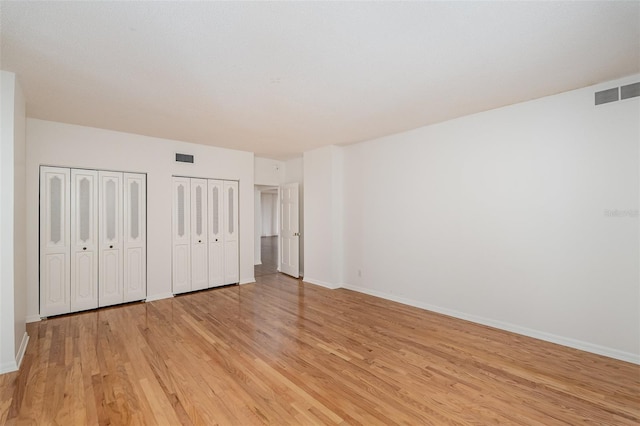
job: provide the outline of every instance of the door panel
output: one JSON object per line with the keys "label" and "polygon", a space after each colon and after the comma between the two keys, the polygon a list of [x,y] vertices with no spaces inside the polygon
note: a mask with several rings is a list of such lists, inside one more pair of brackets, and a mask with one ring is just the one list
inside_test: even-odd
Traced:
{"label": "door panel", "polygon": [[124,255],[124,271],[123,282],[125,302],[146,299],[146,175],[142,174],[123,173],[124,206],[123,217],[124,235],[123,239]]}
{"label": "door panel", "polygon": [[107,172],[99,171],[100,193],[99,238],[100,253],[99,306],[107,306],[124,302],[123,272],[123,263],[122,200],[122,188],[123,174],[118,172]]}
{"label": "door panel", "polygon": [[172,190],[173,194],[173,202],[172,227],[173,239],[172,262],[172,290],[174,294],[186,292],[191,290],[191,270],[190,261],[191,237],[190,224],[191,220],[190,209],[191,205],[190,198],[190,179],[186,178],[174,177]]}
{"label": "door panel", "polygon": [[224,284],[234,284],[239,282],[239,276],[238,241],[225,241],[224,252],[225,278]]}
{"label": "door panel", "polygon": [[127,302],[146,299],[146,284],[145,280],[146,270],[145,272],[144,248],[140,247],[141,248],[129,248],[125,250],[124,265],[125,263],[124,280],[125,285],[124,290],[124,301]]}
{"label": "door panel", "polygon": [[224,225],[223,214],[223,189],[224,191],[223,182],[219,180],[208,180],[208,227],[209,259],[208,263],[209,271],[209,287],[216,287],[224,284],[224,240],[223,229]]}
{"label": "door panel", "polygon": [[238,188],[239,186],[237,181],[224,181],[224,209],[224,262],[225,266],[224,275],[224,284],[239,283],[239,255],[238,236],[239,232],[238,227]]}
{"label": "door panel", "polygon": [[281,188],[281,210],[280,243],[280,271],[297,278],[299,277],[299,183],[292,183],[286,185]]}
{"label": "door panel", "polygon": [[71,312],[97,308],[98,304],[98,225],[97,221],[98,213],[98,173],[93,170],[71,169],[71,271],[70,294],[70,308]]}
{"label": "door panel", "polygon": [[208,189],[207,180],[203,179],[191,179],[190,185],[191,189],[191,230],[192,234],[191,239],[191,290],[198,290],[208,288],[208,257],[207,242],[208,238],[207,231],[208,224],[207,215],[207,191]]}
{"label": "door panel", "polygon": [[40,172],[40,315],[44,317],[66,313],[70,312],[70,283],[71,279],[70,266],[71,251],[70,246],[70,169],[66,168],[46,167],[41,167]]}
{"label": "door panel", "polygon": [[66,252],[56,254],[45,254],[41,261],[41,286],[40,290],[41,304],[40,315],[44,317],[66,313],[70,312],[70,307],[69,300],[70,292],[69,283],[70,279],[69,266],[69,256]]}

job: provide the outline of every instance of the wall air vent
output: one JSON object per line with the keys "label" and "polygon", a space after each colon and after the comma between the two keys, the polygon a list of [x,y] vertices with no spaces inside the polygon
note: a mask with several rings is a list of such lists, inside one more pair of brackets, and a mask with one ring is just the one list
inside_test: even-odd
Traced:
{"label": "wall air vent", "polygon": [[620,89],[621,91],[621,99],[626,99],[640,96],[640,82],[636,83],[623,86],[622,85]]}
{"label": "wall air vent", "polygon": [[595,92],[595,106],[607,103],[614,102],[619,100],[623,100],[640,96],[640,82],[601,91]]}
{"label": "wall air vent", "polygon": [[609,89],[601,91],[595,93],[595,105],[600,105],[605,103],[614,102],[619,100],[619,90],[616,86],[616,88]]}
{"label": "wall air vent", "polygon": [[194,155],[176,153],[175,156],[175,160],[176,162],[189,163],[194,163]]}

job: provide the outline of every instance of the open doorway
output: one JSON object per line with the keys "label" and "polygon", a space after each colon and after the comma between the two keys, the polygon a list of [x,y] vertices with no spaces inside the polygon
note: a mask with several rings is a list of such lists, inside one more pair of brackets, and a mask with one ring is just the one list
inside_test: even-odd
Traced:
{"label": "open doorway", "polygon": [[255,264],[254,271],[255,277],[278,273],[279,257],[279,189],[277,186],[255,185],[255,235],[256,235],[254,252]]}

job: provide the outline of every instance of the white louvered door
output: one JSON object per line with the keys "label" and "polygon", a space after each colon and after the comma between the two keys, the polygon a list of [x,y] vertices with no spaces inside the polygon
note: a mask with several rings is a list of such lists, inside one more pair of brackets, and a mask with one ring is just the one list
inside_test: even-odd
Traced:
{"label": "white louvered door", "polygon": [[123,220],[124,233],[123,237],[124,271],[123,281],[124,293],[124,302],[130,302],[145,299],[146,293],[146,175],[142,174],[123,173],[123,180],[124,203]]}
{"label": "white louvered door", "polygon": [[70,312],[70,192],[70,169],[51,167],[41,167],[40,176],[40,315],[44,317],[66,313]]}
{"label": "white louvered door", "polygon": [[238,181],[224,181],[224,266],[224,284],[231,284],[239,282],[239,241],[238,236],[239,232],[238,227]]}
{"label": "white louvered door", "polygon": [[172,231],[173,235],[172,260],[172,279],[173,293],[176,294],[186,292],[191,290],[191,281],[190,252],[191,248],[190,237],[191,233],[190,228],[190,178],[173,177],[173,210]]}
{"label": "white louvered door", "polygon": [[217,180],[208,180],[208,228],[209,260],[208,264],[209,270],[209,287],[216,287],[224,284],[224,240],[223,229],[224,225],[223,216],[223,181]]}
{"label": "white louvered door", "polygon": [[94,170],[71,169],[71,224],[70,228],[71,250],[70,308],[72,312],[98,308],[98,264],[99,260],[98,245],[98,172]]}
{"label": "white louvered door", "polygon": [[124,302],[123,269],[122,215],[122,184],[123,174],[118,172],[107,172],[99,171],[100,206],[99,223],[100,258],[99,307],[108,306]]}
{"label": "white louvered door", "polygon": [[191,193],[191,290],[199,290],[208,288],[208,256],[207,241],[208,237],[207,232],[207,180],[203,179],[190,179]]}

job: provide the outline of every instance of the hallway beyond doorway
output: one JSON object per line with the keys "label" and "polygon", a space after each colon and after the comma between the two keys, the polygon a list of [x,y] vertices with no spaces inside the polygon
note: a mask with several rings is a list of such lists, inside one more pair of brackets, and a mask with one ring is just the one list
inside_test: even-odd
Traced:
{"label": "hallway beyond doorway", "polygon": [[258,265],[255,265],[255,277],[277,273],[278,251],[278,236],[271,236],[267,237],[261,237],[261,256],[262,264]]}

